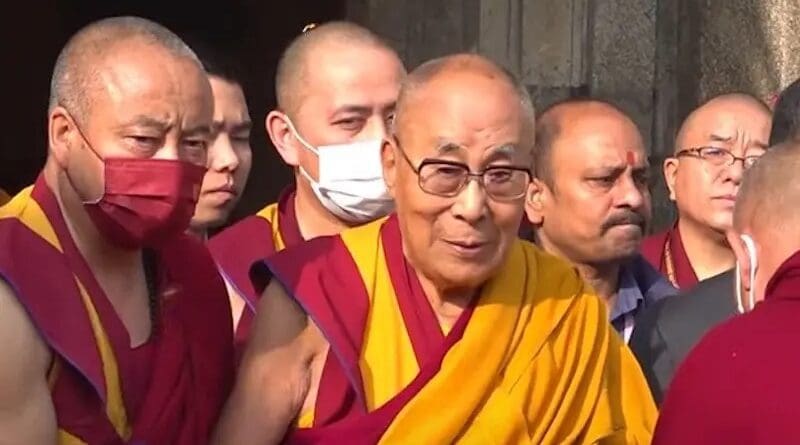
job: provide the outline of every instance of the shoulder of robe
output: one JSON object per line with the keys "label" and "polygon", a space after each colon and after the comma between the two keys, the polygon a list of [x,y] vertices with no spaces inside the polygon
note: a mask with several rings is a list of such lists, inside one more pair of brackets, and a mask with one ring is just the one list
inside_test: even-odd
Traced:
{"label": "shoulder of robe", "polygon": [[181,235],[168,243],[158,251],[166,268],[170,278],[182,286],[188,287],[191,291],[184,294],[193,299],[198,296],[205,296],[213,300],[228,301],[227,290],[224,282],[216,267],[215,263],[205,245],[198,240],[188,235]]}
{"label": "shoulder of robe", "polygon": [[536,305],[550,314],[554,321],[561,324],[568,319],[572,319],[569,325],[578,326],[584,324],[574,322],[578,320],[583,320],[601,328],[605,326],[606,315],[604,302],[599,298],[591,287],[583,281],[575,267],[566,261],[551,254],[545,252],[531,243],[525,241],[521,241],[526,257],[533,259],[529,263],[532,267],[534,275],[533,282],[528,285],[535,294]]}
{"label": "shoulder of robe", "polygon": [[582,300],[588,295],[596,297],[595,293],[583,280],[575,267],[565,260],[548,253],[532,243],[525,241],[520,241],[526,252],[526,256],[533,259],[535,288],[543,297],[577,297]]}
{"label": "shoulder of robe", "polygon": [[215,255],[235,253],[235,250],[241,250],[251,248],[247,246],[259,247],[262,239],[269,238],[271,241],[272,235],[270,226],[274,212],[269,212],[266,217],[261,215],[271,208],[269,206],[257,215],[251,215],[246,217],[229,227],[216,234],[208,240],[208,249]]}

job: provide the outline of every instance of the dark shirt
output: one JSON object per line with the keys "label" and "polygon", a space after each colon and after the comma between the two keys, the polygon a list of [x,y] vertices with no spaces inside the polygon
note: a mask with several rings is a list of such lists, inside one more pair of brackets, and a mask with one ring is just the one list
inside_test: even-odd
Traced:
{"label": "dark shirt", "polygon": [[703,281],[694,287],[671,298],[660,301],[640,313],[637,317],[635,328],[629,344],[641,366],[656,402],[660,404],[676,370],[689,352],[712,327],[734,316],[737,312],[734,295],[734,271],[729,271]]}
{"label": "dark shirt", "polygon": [[627,342],[631,335],[637,313],[663,299],[677,293],[676,289],[668,283],[666,279],[640,255],[621,266],[619,280],[619,287],[615,304],[610,313],[610,319],[611,323]]}

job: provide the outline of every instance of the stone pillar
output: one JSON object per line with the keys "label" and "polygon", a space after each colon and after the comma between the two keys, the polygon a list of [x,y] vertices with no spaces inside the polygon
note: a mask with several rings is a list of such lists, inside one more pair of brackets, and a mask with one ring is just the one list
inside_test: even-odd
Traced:
{"label": "stone pillar", "polygon": [[699,63],[696,67],[697,101],[722,93],[738,90],[749,92],[764,97],[785,87],[800,75],[800,4],[795,0],[737,0],[724,2],[706,1],[700,9],[697,22],[693,25],[699,27],[699,37],[695,49]]}

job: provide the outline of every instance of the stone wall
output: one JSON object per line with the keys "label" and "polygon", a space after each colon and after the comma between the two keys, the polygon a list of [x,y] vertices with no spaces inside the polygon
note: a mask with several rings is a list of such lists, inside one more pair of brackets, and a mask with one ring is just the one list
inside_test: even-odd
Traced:
{"label": "stone wall", "polygon": [[347,16],[386,36],[396,47],[410,68],[430,58],[458,51],[475,51],[493,58],[518,74],[530,88],[538,109],[570,95],[593,94],[614,101],[630,114],[639,126],[647,142],[653,171],[654,221],[656,228],[669,223],[674,218],[672,205],[667,199],[661,171],[662,160],[673,151],[674,136],[681,119],[704,98],[727,91],[746,91],[765,97],[785,86],[800,75],[800,2],[795,0],[380,0],[347,0]]}

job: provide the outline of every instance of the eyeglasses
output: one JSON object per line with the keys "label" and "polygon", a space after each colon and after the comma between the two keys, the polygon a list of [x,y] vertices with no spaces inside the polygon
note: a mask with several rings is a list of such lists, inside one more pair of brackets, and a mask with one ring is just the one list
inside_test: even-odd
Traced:
{"label": "eyeglasses", "polygon": [[468,166],[461,163],[443,160],[431,159],[424,159],[417,168],[398,144],[398,150],[411,168],[418,175],[418,185],[424,192],[441,197],[453,197],[459,194],[472,177],[479,180],[488,196],[497,201],[512,201],[523,197],[531,180],[531,174],[528,168],[513,166],[490,166],[480,172],[474,173],[470,171]]}
{"label": "eyeglasses", "polygon": [[681,150],[675,155],[677,157],[688,156],[702,159],[716,166],[731,166],[738,160],[742,161],[744,169],[747,169],[753,166],[759,159],[760,155],[754,156],[736,157],[731,151],[716,147],[699,147]]}

